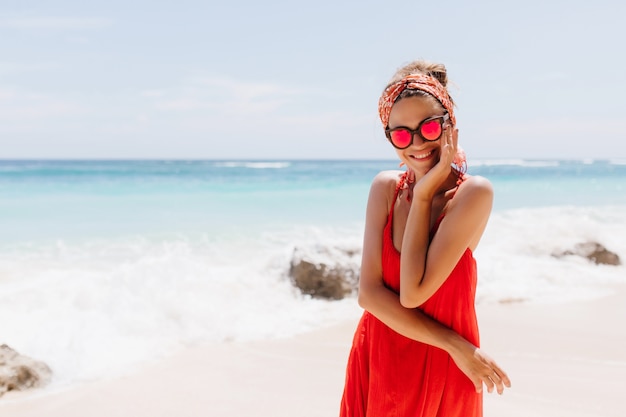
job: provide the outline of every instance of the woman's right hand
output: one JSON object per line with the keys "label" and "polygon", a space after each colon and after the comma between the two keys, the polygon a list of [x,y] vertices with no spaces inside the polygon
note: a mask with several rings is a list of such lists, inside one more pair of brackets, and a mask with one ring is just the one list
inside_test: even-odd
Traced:
{"label": "woman's right hand", "polygon": [[[458,145],[458,129],[450,126],[445,129],[440,141],[440,151],[439,160],[436,165],[429,170],[428,173],[418,180],[413,191],[414,197],[426,201],[431,201],[438,188],[441,186],[448,177],[452,169],[451,166],[457,151]],[[411,167],[408,161],[409,169]],[[417,168],[411,168],[415,171]]]}
{"label": "woman's right hand", "polygon": [[497,363],[479,348],[464,340],[462,344],[458,348],[454,349],[449,352],[452,358],[461,371],[471,380],[474,385],[477,392],[481,392],[483,383],[487,386],[487,390],[490,394],[495,388],[498,394],[502,394],[505,387],[510,388],[511,384],[510,379]]}

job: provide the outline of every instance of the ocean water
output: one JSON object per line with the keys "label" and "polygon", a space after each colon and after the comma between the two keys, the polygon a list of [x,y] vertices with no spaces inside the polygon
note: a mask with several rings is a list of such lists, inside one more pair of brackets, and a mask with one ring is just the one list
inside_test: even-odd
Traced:
{"label": "ocean water", "polygon": [[[290,283],[287,274],[294,249],[313,250],[320,247],[361,247],[366,202],[371,180],[381,170],[398,168],[396,161],[0,161],[0,342],[48,363],[54,369],[56,387],[123,373],[137,364],[194,344],[290,336],[360,315],[355,298],[332,302],[303,297]],[[495,188],[495,208],[476,256],[479,267],[478,303],[518,302],[553,303],[604,296],[617,284],[626,283],[626,266],[599,266],[573,256],[558,259],[550,255],[587,240],[598,241],[626,261],[626,160],[582,161],[536,160],[470,160],[469,173],[489,177]]]}

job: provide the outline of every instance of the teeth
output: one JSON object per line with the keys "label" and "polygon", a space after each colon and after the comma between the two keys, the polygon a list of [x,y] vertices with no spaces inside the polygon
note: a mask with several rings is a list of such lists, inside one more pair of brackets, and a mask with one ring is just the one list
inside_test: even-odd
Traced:
{"label": "teeth", "polygon": [[416,159],[422,159],[428,156],[432,153],[432,150],[428,152],[421,154],[412,156]]}

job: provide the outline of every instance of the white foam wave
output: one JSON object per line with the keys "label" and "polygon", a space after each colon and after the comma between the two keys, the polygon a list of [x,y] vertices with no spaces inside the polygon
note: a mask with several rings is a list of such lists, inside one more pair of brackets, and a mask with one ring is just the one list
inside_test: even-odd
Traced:
{"label": "white foam wave", "polygon": [[535,168],[538,167],[555,167],[560,165],[559,161],[551,160],[536,160],[514,159],[484,159],[482,160],[473,160],[469,161],[469,165],[476,167],[483,166],[518,166]]}
{"label": "white foam wave", "polygon": [[[0,326],[3,342],[26,354],[46,361],[54,370],[58,382],[67,383],[119,373],[133,364],[165,354],[179,347],[197,343],[284,337],[359,315],[361,311],[354,298],[333,302],[309,299],[293,288],[287,276],[290,261],[295,247],[308,248],[323,246],[361,247],[362,224],[347,228],[300,226],[293,225],[252,236],[241,233],[224,240],[214,236],[177,235],[159,238],[131,237],[48,244],[3,246],[0,251]],[[479,269],[478,303],[522,300],[529,302],[557,302],[599,296],[608,292],[615,283],[626,283],[626,266],[599,266],[574,256],[556,259],[551,253],[571,248],[580,241],[595,240],[626,259],[626,209],[622,207],[577,208],[576,207],[522,209],[494,212],[476,255]]]}
{"label": "white foam wave", "polygon": [[308,299],[295,290],[286,276],[294,245],[334,233],[313,228],[296,233],[272,233],[253,240],[244,238],[227,242],[217,242],[208,238],[171,237],[166,239],[131,238],[70,243],[60,241],[53,245],[5,248],[0,254],[0,325],[3,340],[19,351],[47,362],[54,370],[56,381],[62,384],[120,373],[131,365],[160,356],[180,347],[196,343],[283,337],[306,331],[359,313],[354,298],[337,303]]}
{"label": "white foam wave", "polygon": [[554,257],[553,253],[560,253],[573,248],[576,244],[588,241],[598,242],[618,255],[622,260],[626,259],[626,209],[622,207],[603,207],[591,208],[569,207],[544,208],[522,209],[497,212],[493,214],[481,243],[476,253],[480,273],[478,295],[478,302],[517,300],[549,302],[556,302],[597,297],[611,291],[611,284],[626,283],[626,269],[624,265],[619,266],[597,265],[579,256]]}
{"label": "white foam wave", "polygon": [[262,169],[280,169],[289,167],[291,164],[288,162],[219,162],[214,165],[219,167],[236,168]]}

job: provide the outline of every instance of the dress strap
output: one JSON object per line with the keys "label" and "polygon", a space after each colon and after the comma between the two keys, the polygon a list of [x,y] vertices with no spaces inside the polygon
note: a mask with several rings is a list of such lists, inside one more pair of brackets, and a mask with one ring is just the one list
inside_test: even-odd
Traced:
{"label": "dress strap", "polygon": [[[408,177],[409,172],[405,171],[401,176],[396,186],[394,196],[391,207],[391,210],[392,214],[395,206],[395,203],[401,190],[407,188],[410,183]],[[407,197],[408,201],[410,201],[410,197]]]}
{"label": "dress strap", "polygon": [[396,198],[399,192],[404,186],[408,184],[408,171],[405,171],[401,176],[396,186],[395,195]]}
{"label": "dress strap", "polygon": [[[406,188],[410,185],[409,176],[409,172],[405,171],[401,176],[396,186],[394,196],[390,210],[390,218],[392,218],[395,205],[396,200],[397,201],[400,191]],[[456,185],[453,192],[451,199],[454,198],[459,187],[467,178],[465,174],[461,171],[456,170],[458,175]],[[438,217],[435,222],[431,231],[431,239],[445,215],[445,211],[443,211]],[[411,201],[410,195],[406,197],[409,202]]]}

